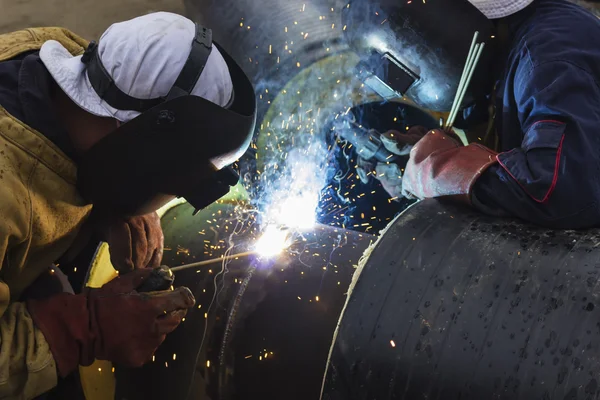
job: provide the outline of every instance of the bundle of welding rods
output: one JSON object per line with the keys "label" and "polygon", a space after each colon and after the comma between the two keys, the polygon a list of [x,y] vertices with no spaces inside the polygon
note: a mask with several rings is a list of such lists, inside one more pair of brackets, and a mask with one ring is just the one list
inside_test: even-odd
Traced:
{"label": "bundle of welding rods", "polygon": [[456,118],[463,102],[466,93],[475,70],[483,50],[485,43],[476,43],[480,32],[475,32],[467,58],[458,87],[456,95],[449,115],[444,128],[447,131],[451,131]]}

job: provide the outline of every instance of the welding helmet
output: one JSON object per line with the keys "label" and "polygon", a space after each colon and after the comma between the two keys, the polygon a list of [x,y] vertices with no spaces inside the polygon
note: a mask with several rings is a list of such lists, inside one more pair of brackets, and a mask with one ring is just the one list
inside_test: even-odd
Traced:
{"label": "welding helmet", "polygon": [[343,24],[347,26],[345,37],[351,47],[362,59],[356,70],[359,78],[385,99],[406,96],[420,106],[433,111],[450,111],[475,33],[479,32],[478,43],[485,42],[485,46],[463,102],[463,107],[491,91],[491,77],[489,71],[491,60],[494,24],[467,0],[430,0],[424,1],[372,0],[352,0],[343,11]]}
{"label": "welding helmet", "polygon": [[[229,192],[230,188],[238,183],[239,176],[231,166],[247,149],[251,141],[256,119],[255,93],[246,75],[230,56],[213,40],[211,31],[196,23],[194,39],[189,43],[189,54],[173,85],[165,96],[154,98],[136,98],[122,91],[115,83],[100,57],[97,44],[92,42],[81,58],[90,86],[109,109],[137,111],[139,115],[123,124],[84,154],[78,166],[78,188],[82,196],[101,210],[105,209],[124,215],[138,215],[154,211],[175,197],[183,197],[199,211]],[[192,93],[203,73],[212,52],[218,52],[224,60],[231,78],[232,94],[228,104],[223,106]],[[173,23],[192,22],[179,16],[180,20],[165,25],[172,28]],[[173,17],[164,13],[156,18],[163,20]]]}

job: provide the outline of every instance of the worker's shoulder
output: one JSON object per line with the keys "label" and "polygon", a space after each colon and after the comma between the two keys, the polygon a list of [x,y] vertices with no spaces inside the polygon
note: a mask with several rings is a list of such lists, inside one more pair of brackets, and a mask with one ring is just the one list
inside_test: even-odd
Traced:
{"label": "worker's shoulder", "polygon": [[13,140],[14,135],[19,127],[14,125],[4,110],[0,106],[0,235],[6,235],[24,238],[29,229],[31,212],[30,192],[28,187],[30,178],[37,164],[35,160],[17,141]]}
{"label": "worker's shoulder", "polygon": [[14,177],[17,181],[22,182],[24,187],[26,187],[26,183],[31,172],[37,162],[32,153],[33,149],[26,148],[30,143],[20,139],[26,134],[24,125],[20,124],[18,120],[11,116],[0,105],[0,187],[5,187],[4,183],[2,179],[9,176]]}
{"label": "worker's shoulder", "polygon": [[535,7],[529,17],[525,19],[517,32],[517,49],[530,69],[550,63],[568,63],[594,76],[596,80],[600,81],[600,38],[600,20],[588,11],[564,0],[548,0],[534,3]]}
{"label": "worker's shoulder", "polygon": [[31,28],[18,31],[0,34],[0,60],[10,59],[26,51],[39,50],[43,43],[49,40],[55,40],[59,42],[70,52],[75,55],[81,54],[89,42],[65,28],[55,27],[43,27],[41,28]]}

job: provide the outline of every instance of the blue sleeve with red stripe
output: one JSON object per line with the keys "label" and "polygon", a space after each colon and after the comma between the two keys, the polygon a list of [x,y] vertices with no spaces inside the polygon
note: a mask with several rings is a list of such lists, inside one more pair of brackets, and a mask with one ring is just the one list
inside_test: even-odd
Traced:
{"label": "blue sleeve with red stripe", "polygon": [[554,228],[582,228],[600,225],[600,82],[587,71],[567,61],[554,61],[535,66],[515,75],[513,90],[516,110],[504,109],[504,113],[517,113],[521,130],[516,132],[499,132],[502,139],[519,134],[521,146],[500,153],[497,158],[499,163],[485,172],[475,185],[473,193],[475,204],[485,211],[500,211],[542,225]]}

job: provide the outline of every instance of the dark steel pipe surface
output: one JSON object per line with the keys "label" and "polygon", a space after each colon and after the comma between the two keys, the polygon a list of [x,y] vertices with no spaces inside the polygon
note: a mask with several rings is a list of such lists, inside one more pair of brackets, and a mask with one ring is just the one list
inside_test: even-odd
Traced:
{"label": "dark steel pipe surface", "polygon": [[450,400],[515,399],[532,400],[597,399],[600,393],[600,326],[598,288],[600,265],[600,230],[576,231],[554,231],[536,228],[517,221],[493,219],[472,211],[430,200],[419,203],[407,210],[395,220],[372,251],[350,295],[333,348],[322,398],[329,400],[398,399],[413,400],[436,399]]}

